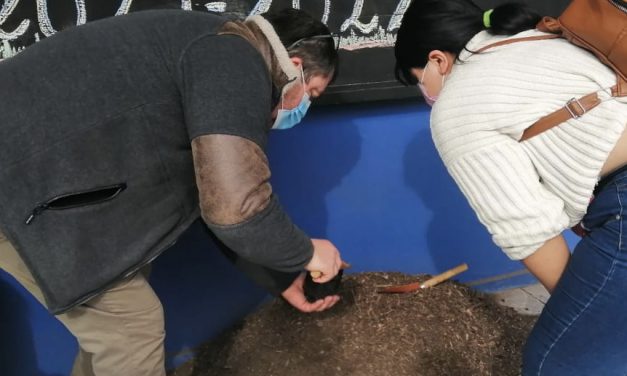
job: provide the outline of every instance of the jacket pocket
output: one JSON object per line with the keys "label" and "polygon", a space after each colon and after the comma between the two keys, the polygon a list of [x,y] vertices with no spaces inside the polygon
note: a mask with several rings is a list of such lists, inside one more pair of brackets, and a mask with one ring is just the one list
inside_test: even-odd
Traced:
{"label": "jacket pocket", "polygon": [[25,225],[29,225],[34,220],[36,216],[40,215],[47,210],[62,210],[98,204],[113,199],[126,189],[126,182],[114,185],[96,188],[88,190],[59,195],[37,205],[32,211],[25,221]]}

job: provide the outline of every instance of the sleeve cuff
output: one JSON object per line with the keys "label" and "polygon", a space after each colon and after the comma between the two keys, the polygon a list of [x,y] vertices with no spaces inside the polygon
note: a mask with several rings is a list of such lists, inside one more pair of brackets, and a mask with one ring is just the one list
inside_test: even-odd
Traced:
{"label": "sleeve cuff", "polygon": [[228,247],[239,256],[252,262],[281,272],[298,272],[303,270],[313,256],[313,246],[310,239],[303,231],[296,227],[280,205],[275,195],[273,195],[267,207],[245,222],[234,225],[224,226],[207,223],[212,232]]}

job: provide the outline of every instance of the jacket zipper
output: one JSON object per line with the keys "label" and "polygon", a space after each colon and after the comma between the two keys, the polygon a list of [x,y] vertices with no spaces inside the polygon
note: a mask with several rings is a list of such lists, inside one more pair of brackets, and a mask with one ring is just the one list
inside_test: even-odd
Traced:
{"label": "jacket zipper", "polygon": [[36,207],[35,208],[28,217],[25,222],[26,225],[29,225],[37,215],[40,215],[43,211],[47,210],[49,206],[48,202],[41,204]]}
{"label": "jacket zipper", "polygon": [[[32,223],[36,216],[41,215],[44,211],[49,209],[54,210],[61,210],[101,203],[112,199],[118,196],[122,191],[126,189],[126,184],[124,183],[103,187],[93,189],[74,193],[64,194],[56,196],[36,206],[25,220],[25,224],[28,225]],[[72,205],[61,206],[55,207],[54,202],[74,196],[86,195],[92,193],[109,191],[108,190],[112,191],[111,195],[106,195],[100,198]]]}

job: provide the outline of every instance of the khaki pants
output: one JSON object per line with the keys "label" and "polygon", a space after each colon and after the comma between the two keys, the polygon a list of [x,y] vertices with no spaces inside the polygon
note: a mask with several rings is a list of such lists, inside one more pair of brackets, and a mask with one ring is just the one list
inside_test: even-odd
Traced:
{"label": "khaki pants", "polygon": [[[163,340],[165,335],[163,311],[161,303],[141,272],[133,276],[129,277],[102,294],[67,312],[56,316],[77,339],[79,346],[79,351],[73,366],[72,376],[94,375],[101,376],[109,375],[114,376],[165,376]],[[12,245],[0,234],[0,268],[10,274],[36,298],[40,303],[44,304],[43,295],[32,276]]]}

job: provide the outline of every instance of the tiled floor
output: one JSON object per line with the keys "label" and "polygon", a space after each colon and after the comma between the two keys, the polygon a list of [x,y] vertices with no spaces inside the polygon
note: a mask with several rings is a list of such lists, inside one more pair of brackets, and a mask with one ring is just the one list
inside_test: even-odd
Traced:
{"label": "tiled floor", "polygon": [[535,285],[525,286],[525,287],[506,290],[491,294],[498,303],[504,306],[511,307],[521,314],[534,315],[539,315],[549,297],[548,291],[540,284],[533,284]]}

